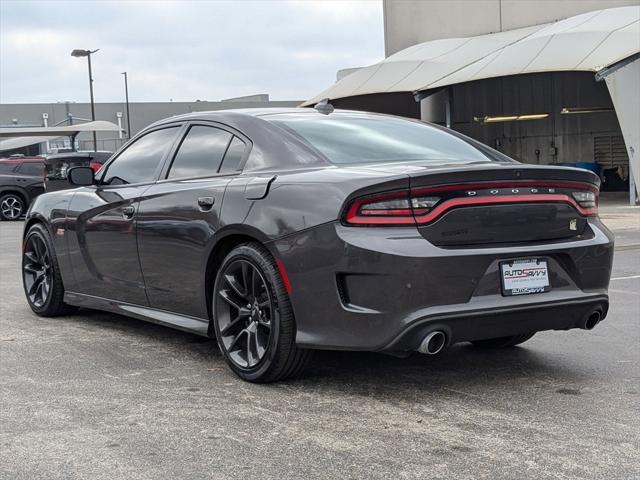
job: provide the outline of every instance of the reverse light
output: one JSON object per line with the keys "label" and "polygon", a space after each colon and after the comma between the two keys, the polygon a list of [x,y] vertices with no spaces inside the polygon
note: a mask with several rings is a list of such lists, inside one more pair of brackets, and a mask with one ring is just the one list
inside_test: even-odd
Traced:
{"label": "reverse light", "polygon": [[408,199],[406,198],[394,198],[385,200],[375,201],[367,203],[363,203],[360,208],[360,214],[370,216],[386,216],[390,215],[399,216],[408,216],[412,215]]}
{"label": "reverse light", "polygon": [[413,197],[411,200],[414,215],[420,215],[426,213],[438,203],[440,199],[439,197],[429,197],[422,196],[418,197]]}
{"label": "reverse light", "polygon": [[588,208],[596,208],[596,194],[591,191],[572,191],[572,196],[578,203],[581,207]]}
{"label": "reverse light", "polygon": [[415,225],[415,215],[423,215],[429,212],[439,201],[440,197],[422,196],[410,196],[408,191],[403,191],[369,196],[358,199],[352,203],[345,216],[345,223],[356,225]]}

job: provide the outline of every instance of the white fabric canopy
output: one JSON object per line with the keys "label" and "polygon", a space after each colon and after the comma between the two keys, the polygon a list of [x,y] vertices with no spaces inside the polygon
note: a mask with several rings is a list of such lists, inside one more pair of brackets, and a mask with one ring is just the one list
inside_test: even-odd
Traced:
{"label": "white fabric canopy", "polygon": [[5,137],[23,137],[28,136],[32,137],[36,136],[56,138],[62,136],[67,136],[76,134],[80,132],[117,131],[121,129],[118,125],[108,121],[100,121],[98,120],[85,123],[66,126],[46,127],[6,127],[0,128],[0,138]]}
{"label": "white fabric canopy", "polygon": [[466,38],[457,38],[437,40],[415,45],[399,52],[374,65],[358,70],[301,105],[312,105],[325,98],[334,99],[360,95],[393,92],[416,92],[474,80],[520,74],[555,71],[598,71],[630,56],[640,52],[640,6],[630,6],[590,12],[552,23],[498,33]]}
{"label": "white fabric canopy", "polygon": [[634,181],[630,183],[632,199],[635,194],[633,190],[634,183],[636,191],[640,185],[640,58],[611,72],[605,78],[619,121],[629,156],[630,175]]}
{"label": "white fabric canopy", "polygon": [[30,136],[26,137],[19,137],[4,139],[0,139],[0,152],[26,147],[28,146],[43,143],[60,137],[58,136]]}

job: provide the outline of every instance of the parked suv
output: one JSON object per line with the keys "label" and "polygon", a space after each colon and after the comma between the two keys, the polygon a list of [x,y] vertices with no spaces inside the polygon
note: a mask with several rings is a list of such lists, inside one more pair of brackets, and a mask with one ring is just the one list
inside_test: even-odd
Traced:
{"label": "parked suv", "polygon": [[14,156],[4,159],[0,159],[0,220],[18,220],[25,214],[32,200],[44,191],[44,165],[45,159],[41,157],[33,157]]}

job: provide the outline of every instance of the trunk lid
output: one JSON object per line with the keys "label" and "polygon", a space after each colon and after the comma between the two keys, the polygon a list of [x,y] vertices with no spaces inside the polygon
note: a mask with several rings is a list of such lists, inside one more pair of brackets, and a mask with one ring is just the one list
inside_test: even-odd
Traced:
{"label": "trunk lid", "polygon": [[586,170],[572,168],[510,164],[456,166],[452,168],[429,168],[405,172],[410,176],[411,194],[440,198],[440,202],[429,214],[417,217],[419,230],[423,237],[438,246],[451,248],[469,246],[516,243],[530,243],[581,238],[591,232],[587,228],[587,215],[592,214],[595,209],[582,209],[573,196],[574,191],[597,191],[600,182],[597,176]]}

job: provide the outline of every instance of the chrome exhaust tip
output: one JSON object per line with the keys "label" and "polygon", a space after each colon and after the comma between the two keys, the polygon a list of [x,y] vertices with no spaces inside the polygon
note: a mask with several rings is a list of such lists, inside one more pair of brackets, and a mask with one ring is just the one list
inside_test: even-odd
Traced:
{"label": "chrome exhaust tip", "polygon": [[600,309],[596,309],[588,314],[584,321],[582,329],[591,330],[602,320],[602,312]]}
{"label": "chrome exhaust tip", "polygon": [[438,330],[430,333],[424,338],[420,345],[418,349],[419,352],[425,354],[434,355],[438,353],[445,347],[447,338],[445,333]]}

